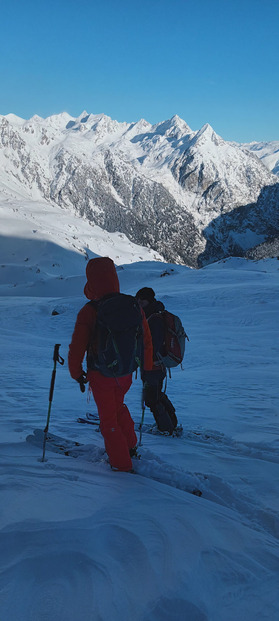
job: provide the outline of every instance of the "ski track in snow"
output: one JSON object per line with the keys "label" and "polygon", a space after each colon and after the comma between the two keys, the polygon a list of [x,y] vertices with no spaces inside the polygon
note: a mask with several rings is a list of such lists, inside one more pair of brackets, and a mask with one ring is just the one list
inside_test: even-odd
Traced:
{"label": "ski track in snow", "polygon": [[[172,466],[150,450],[140,447],[139,452],[142,458],[133,460],[133,464],[136,474],[180,490],[189,493],[201,490],[203,498],[239,512],[240,516],[244,522],[269,533],[279,540],[279,519],[278,514],[264,507],[260,507],[261,500],[256,508],[254,498],[243,494],[236,488],[229,484],[222,478],[212,474],[186,472],[185,469]],[[83,445],[75,447],[72,442],[63,439],[61,443],[70,457],[87,461],[100,466],[100,462],[104,462],[103,468],[108,469],[107,457],[103,449],[94,445]],[[181,441],[182,439],[169,438],[165,437],[165,441]],[[49,444],[47,448],[56,452],[56,448]],[[205,433],[205,438],[209,438],[209,433]],[[216,441],[211,433],[210,439]]]}
{"label": "ski track in snow", "polygon": [[[259,498],[257,507],[255,507],[254,498],[240,493],[238,489],[229,484],[220,477],[212,474],[186,472],[183,468],[173,467],[151,451],[141,447],[138,449],[143,459],[135,461],[135,469],[137,473],[178,489],[191,493],[192,490],[201,490],[204,498],[236,510],[245,518],[252,523],[255,528],[261,528],[279,539],[279,519],[278,514],[265,507],[259,507],[261,501]],[[279,455],[278,448],[272,449],[266,448],[260,443],[256,444],[239,442],[217,431],[205,430],[183,430],[183,434],[180,438],[172,437],[164,437],[164,442],[170,442],[179,443],[175,448],[179,448],[180,443],[185,443],[189,446],[189,442],[194,442],[200,444],[201,448],[210,446],[213,452],[222,450],[233,455],[279,463]],[[77,450],[78,455],[90,460],[90,448],[83,447]],[[139,422],[134,427],[139,428]]]}

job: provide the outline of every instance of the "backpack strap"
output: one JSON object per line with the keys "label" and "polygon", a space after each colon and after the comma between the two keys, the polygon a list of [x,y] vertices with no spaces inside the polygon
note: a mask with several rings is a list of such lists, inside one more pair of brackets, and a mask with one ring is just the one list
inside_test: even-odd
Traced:
{"label": "backpack strap", "polygon": [[97,314],[98,310],[99,300],[91,300],[85,304],[94,308],[96,313],[94,328],[91,329],[91,332],[89,342],[87,348],[87,369],[94,368],[94,359],[96,358],[97,352],[97,343],[95,343],[96,339],[97,318]]}
{"label": "backpack strap", "polygon": [[[148,324],[150,320],[155,318],[159,318],[162,323],[163,331],[163,339],[160,348],[164,348],[165,344],[165,325],[164,314],[164,310],[158,310],[150,315],[147,319]],[[165,374],[166,372],[166,368],[163,362],[161,353],[159,350],[155,352],[155,349],[154,351],[155,355],[157,359],[158,360],[154,360],[154,365],[159,369],[160,367]]]}

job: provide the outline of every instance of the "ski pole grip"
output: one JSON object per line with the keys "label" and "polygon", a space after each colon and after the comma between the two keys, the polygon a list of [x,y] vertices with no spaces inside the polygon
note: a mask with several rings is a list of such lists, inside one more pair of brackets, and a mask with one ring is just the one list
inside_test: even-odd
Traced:
{"label": "ski pole grip", "polygon": [[64,360],[59,354],[59,350],[60,344],[55,344],[54,348],[53,361],[56,362],[57,362],[62,365],[64,364]]}

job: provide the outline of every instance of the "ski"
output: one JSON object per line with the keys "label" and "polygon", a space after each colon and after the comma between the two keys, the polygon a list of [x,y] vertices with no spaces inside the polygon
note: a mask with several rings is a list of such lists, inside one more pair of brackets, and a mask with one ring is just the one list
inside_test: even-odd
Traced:
{"label": "ski", "polygon": [[[183,434],[183,429],[182,425],[178,425],[175,429],[172,434],[169,434],[169,432],[160,431],[157,426],[156,424],[143,424],[142,429],[142,431],[149,434],[162,436],[174,438],[175,437],[181,437]],[[140,422],[138,425],[138,431],[140,431]]]}
{"label": "ski", "polygon": [[[198,496],[202,496],[202,492],[197,485],[200,481],[198,476],[170,466],[153,453],[147,450],[142,456],[142,460],[138,458],[141,456],[133,457],[135,466],[134,473],[143,477],[178,488],[188,493]],[[74,458],[79,458],[92,463],[105,465],[109,467],[107,455],[104,449],[92,444],[85,444],[72,440],[67,439],[48,432],[46,445],[47,451],[50,451]],[[32,445],[42,449],[44,440],[44,431],[40,429],[35,429],[32,434],[26,436],[26,441]]]}
{"label": "ski", "polygon": [[[101,461],[105,454],[105,450],[94,445],[86,445],[82,443],[64,438],[54,434],[47,432],[47,441],[46,446],[48,450],[75,458],[84,457],[89,461]],[[43,448],[44,436],[44,431],[40,429],[35,429],[32,434],[28,435],[26,438],[27,442],[40,448]]]}
{"label": "ski", "polygon": [[[169,437],[181,437],[183,434],[183,429],[182,425],[178,425],[177,427],[171,435],[167,432],[160,431],[155,423],[144,423],[141,428],[141,424],[139,421],[135,421],[135,430],[138,431],[142,430],[143,433],[148,433],[154,435],[164,436]],[[99,424],[100,423],[99,418],[97,414],[87,412],[85,417],[78,417],[77,422],[84,424],[88,424],[92,425],[96,427],[95,431],[100,431]]]}
{"label": "ski", "polygon": [[77,422],[84,424],[88,424],[97,427],[96,431],[100,431],[99,426],[99,419],[95,421],[96,420],[91,420],[87,418],[83,417],[78,417],[77,420]]}

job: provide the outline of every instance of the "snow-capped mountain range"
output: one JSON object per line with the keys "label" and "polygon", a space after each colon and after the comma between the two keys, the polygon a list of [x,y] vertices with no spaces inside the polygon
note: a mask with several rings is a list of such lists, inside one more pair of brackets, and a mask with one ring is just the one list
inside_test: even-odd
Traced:
{"label": "snow-capped mountain range", "polygon": [[268,256],[278,253],[277,247],[279,223],[279,181],[274,172],[278,172],[278,143],[240,145],[224,141],[208,124],[197,131],[192,131],[185,121],[176,116],[166,121],[153,125],[144,120],[134,123],[120,123],[103,114],[94,115],[84,112],[76,119],[65,113],[44,118],[36,116],[27,121],[11,114],[0,116],[0,197],[10,206],[28,202],[34,205],[46,203],[55,210],[63,208],[66,223],[69,215],[81,218],[111,233],[119,232],[127,236],[131,242],[151,249],[170,261],[198,267],[229,255]]}

